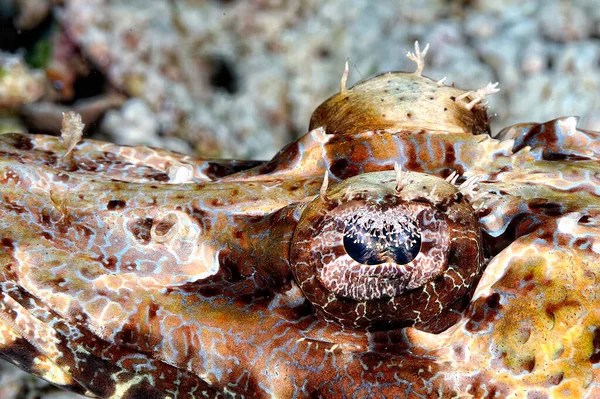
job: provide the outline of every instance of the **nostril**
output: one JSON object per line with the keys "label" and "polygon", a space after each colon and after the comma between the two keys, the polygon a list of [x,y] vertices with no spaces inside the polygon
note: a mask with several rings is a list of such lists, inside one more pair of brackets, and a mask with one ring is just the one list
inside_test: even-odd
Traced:
{"label": "nostril", "polygon": [[151,231],[151,235],[154,240],[158,242],[163,242],[167,240],[173,234],[169,234],[174,228],[178,223],[178,218],[176,214],[172,213],[168,213],[159,219],[157,221],[152,227]]}
{"label": "nostril", "polygon": [[191,243],[197,243],[201,230],[197,224],[185,213],[177,211],[167,211],[154,219],[154,223],[150,231],[152,241],[180,247],[182,245],[188,245]]}

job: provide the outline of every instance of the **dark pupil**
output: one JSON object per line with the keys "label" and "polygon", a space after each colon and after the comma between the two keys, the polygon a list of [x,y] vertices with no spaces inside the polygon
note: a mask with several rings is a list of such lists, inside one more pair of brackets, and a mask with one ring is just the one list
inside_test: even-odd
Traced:
{"label": "dark pupil", "polygon": [[410,220],[404,220],[399,223],[393,223],[387,224],[382,227],[372,227],[373,223],[362,221],[359,223],[355,220],[350,220],[346,226],[344,232],[343,244],[347,254],[356,261],[362,264],[371,265],[375,265],[389,262],[393,262],[397,264],[405,264],[410,262],[418,255],[421,245],[421,235],[418,227],[414,221]]}

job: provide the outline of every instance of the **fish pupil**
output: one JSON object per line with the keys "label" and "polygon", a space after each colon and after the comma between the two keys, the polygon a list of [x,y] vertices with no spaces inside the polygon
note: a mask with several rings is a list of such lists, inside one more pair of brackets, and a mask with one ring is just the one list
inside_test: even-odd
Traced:
{"label": "fish pupil", "polygon": [[383,222],[373,219],[367,219],[355,217],[348,221],[344,230],[343,244],[346,252],[350,257],[361,264],[374,265],[390,262],[398,264],[406,264],[412,261],[420,252],[421,244],[421,233],[415,221],[409,218]]}

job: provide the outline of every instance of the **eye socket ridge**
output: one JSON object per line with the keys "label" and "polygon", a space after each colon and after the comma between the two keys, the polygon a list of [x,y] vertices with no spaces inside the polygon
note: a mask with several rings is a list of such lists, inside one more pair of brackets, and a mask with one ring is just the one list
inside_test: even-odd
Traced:
{"label": "eye socket ridge", "polygon": [[[392,171],[367,173],[350,178],[329,188],[325,197],[317,196],[305,209],[295,230],[290,251],[290,264],[295,279],[305,296],[323,318],[351,328],[368,329],[386,329],[409,325],[431,332],[439,332],[454,322],[458,312],[463,311],[462,298],[469,295],[483,266],[482,240],[478,222],[469,203],[461,200],[455,187],[442,179],[413,171],[400,192],[397,188],[397,177]],[[369,259],[370,255],[361,254],[368,243],[386,258],[390,256],[389,246],[397,246],[416,251],[418,246],[406,238],[412,235],[411,221],[419,228],[421,242],[417,255],[407,263],[399,264],[397,259],[381,263],[379,259]],[[391,222],[397,223],[392,229],[385,225]],[[353,254],[353,245],[357,245],[358,255]],[[378,215],[379,226],[373,219],[372,215]],[[355,214],[364,215],[366,219],[359,219]]]}

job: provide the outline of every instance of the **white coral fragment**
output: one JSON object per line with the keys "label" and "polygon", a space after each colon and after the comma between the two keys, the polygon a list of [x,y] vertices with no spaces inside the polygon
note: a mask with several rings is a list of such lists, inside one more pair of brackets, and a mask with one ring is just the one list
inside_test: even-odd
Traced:
{"label": "white coral fragment", "polygon": [[407,56],[410,60],[414,61],[417,65],[415,72],[414,70],[414,75],[418,76],[422,76],[423,71],[425,63],[424,59],[429,49],[429,43],[426,44],[425,48],[421,51],[418,41],[415,41],[415,53],[407,52]]}

